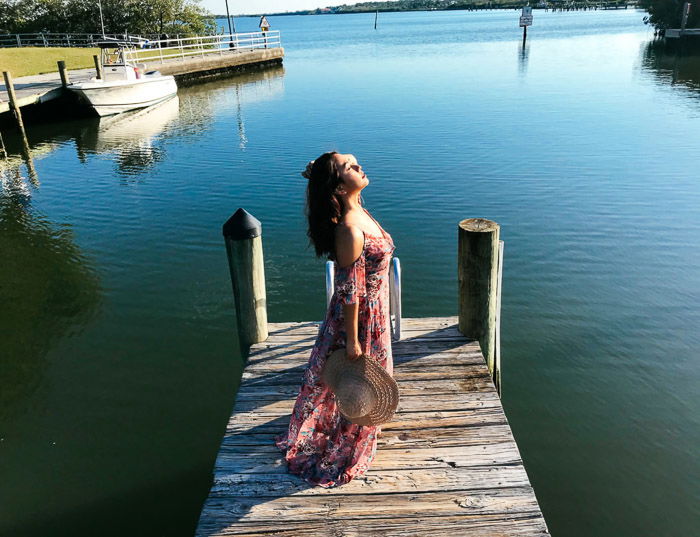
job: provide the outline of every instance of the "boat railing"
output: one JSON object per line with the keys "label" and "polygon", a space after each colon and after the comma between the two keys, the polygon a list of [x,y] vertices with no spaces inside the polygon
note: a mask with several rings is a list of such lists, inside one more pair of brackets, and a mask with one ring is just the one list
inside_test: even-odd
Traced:
{"label": "boat railing", "polygon": [[193,57],[201,57],[243,52],[256,49],[275,48],[281,47],[280,31],[274,31],[226,34],[157,40],[147,40],[141,43],[138,48],[133,48],[125,51],[125,60],[132,62],[162,62],[167,60],[178,59],[184,60]]}

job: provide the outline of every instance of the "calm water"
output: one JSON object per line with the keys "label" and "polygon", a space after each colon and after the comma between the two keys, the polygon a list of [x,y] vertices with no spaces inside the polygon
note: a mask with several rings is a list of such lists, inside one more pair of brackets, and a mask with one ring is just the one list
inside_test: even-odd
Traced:
{"label": "calm water", "polygon": [[[356,153],[371,179],[365,202],[395,239],[404,270],[404,310],[407,316],[456,314],[456,229],[459,219],[480,216],[500,222],[506,246],[503,306],[504,405],[549,527],[555,536],[659,537],[696,535],[700,522],[700,360],[700,214],[699,154],[700,124],[700,56],[678,56],[653,47],[640,12],[538,13],[523,50],[515,12],[381,14],[376,33],[372,15],[273,18],[286,46],[285,67],[180,89],[178,101],[116,121],[83,120],[28,127],[37,175],[32,182],[20,162],[15,134],[2,132],[13,158],[0,189],[0,352],[0,535],[191,535],[209,486],[209,475],[240,376],[230,282],[220,228],[240,205],[263,221],[270,320],[320,320],[324,306],[323,264],[306,246],[302,208],[305,183],[299,174],[308,160],[329,149]],[[238,31],[255,30],[257,19],[237,19]]]}

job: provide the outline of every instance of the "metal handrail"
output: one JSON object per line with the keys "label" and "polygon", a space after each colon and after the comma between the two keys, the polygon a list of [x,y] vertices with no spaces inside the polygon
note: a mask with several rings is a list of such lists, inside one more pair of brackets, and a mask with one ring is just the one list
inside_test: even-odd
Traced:
{"label": "metal handrail", "polygon": [[83,47],[94,46],[96,43],[105,39],[110,40],[134,40],[141,41],[153,38],[160,39],[160,34],[135,35],[123,34],[80,33],[64,32],[44,32],[42,33],[26,33],[0,34],[0,47],[9,48],[27,46],[54,47],[52,46]]}
{"label": "metal handrail", "polygon": [[335,264],[332,260],[330,260],[326,262],[326,295],[327,303],[326,307],[329,308],[330,304],[334,291]]}
{"label": "metal handrail", "polygon": [[401,338],[402,305],[401,296],[401,265],[398,257],[392,258],[392,265],[390,271],[390,313],[391,323],[392,341],[399,341]]}
{"label": "metal handrail", "polygon": [[[162,62],[168,59],[179,58],[184,59],[189,56],[203,56],[207,54],[221,54],[229,52],[239,52],[247,50],[270,48],[277,48],[281,46],[280,31],[275,31],[228,34],[148,41],[141,44],[139,49],[130,49],[125,52],[125,60],[132,62],[144,62],[155,61]],[[144,51],[153,51],[152,55]]]}
{"label": "metal handrail", "polygon": [[[390,297],[390,316],[392,341],[399,341],[401,338],[401,324],[402,320],[401,303],[402,299],[401,290],[401,267],[399,257],[393,257],[389,273]],[[326,263],[325,269],[326,277],[326,294],[327,308],[329,307],[334,292],[335,262],[329,260]]]}

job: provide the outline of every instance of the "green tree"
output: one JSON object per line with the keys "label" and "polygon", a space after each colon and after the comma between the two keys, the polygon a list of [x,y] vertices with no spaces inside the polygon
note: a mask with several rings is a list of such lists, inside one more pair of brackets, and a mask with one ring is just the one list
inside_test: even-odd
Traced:
{"label": "green tree", "polygon": [[[106,33],[200,35],[214,32],[216,27],[213,16],[200,5],[200,0],[102,0],[105,29]],[[10,33],[33,32],[56,32],[101,33],[98,5],[95,0],[0,0],[0,31]]]}
{"label": "green tree", "polygon": [[[685,0],[640,0],[640,6],[650,14],[644,18],[644,22],[653,26],[658,29],[677,28],[681,27],[682,11]],[[688,19],[686,27],[689,28],[697,27],[700,23],[700,8],[691,9]]]}

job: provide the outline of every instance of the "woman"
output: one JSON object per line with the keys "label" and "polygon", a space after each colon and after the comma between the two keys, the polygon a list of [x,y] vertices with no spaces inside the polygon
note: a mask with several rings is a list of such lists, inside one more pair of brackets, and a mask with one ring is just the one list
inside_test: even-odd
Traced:
{"label": "woman", "polygon": [[307,197],[308,235],[318,257],[326,255],[336,261],[335,290],[303,376],[303,382],[291,416],[288,432],[277,439],[277,446],[284,451],[289,471],[301,476],[311,484],[328,487],[344,484],[367,471],[375,454],[379,427],[352,424],[339,413],[333,394],[321,380],[321,372],[328,356],[338,348],[345,348],[349,359],[356,359],[362,354],[372,357],[391,374],[393,370],[390,329],[388,271],[394,246],[391,238],[362,206],[360,193],[370,183],[353,155],[329,152],[310,163],[303,175],[308,178]]}

